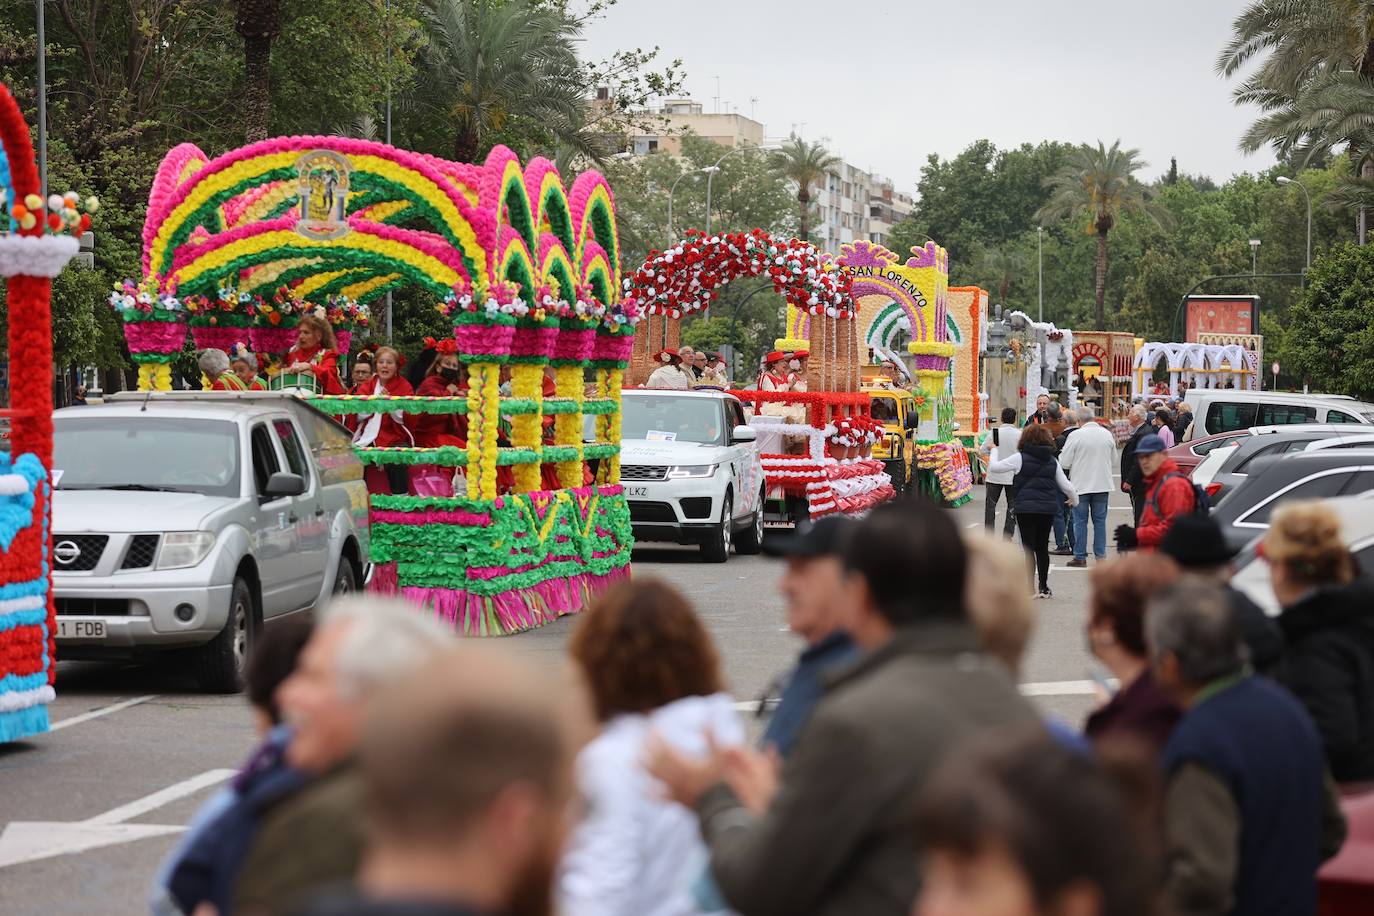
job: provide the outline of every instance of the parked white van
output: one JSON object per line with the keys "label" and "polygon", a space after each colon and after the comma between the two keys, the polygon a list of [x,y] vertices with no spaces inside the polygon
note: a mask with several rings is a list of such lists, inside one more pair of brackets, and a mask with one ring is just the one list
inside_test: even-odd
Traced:
{"label": "parked white van", "polygon": [[1317,423],[1324,424],[1374,424],[1374,405],[1341,395],[1312,394],[1224,389],[1189,389],[1184,400],[1192,409],[1194,420],[1187,438],[1194,439],[1225,432],[1259,426]]}

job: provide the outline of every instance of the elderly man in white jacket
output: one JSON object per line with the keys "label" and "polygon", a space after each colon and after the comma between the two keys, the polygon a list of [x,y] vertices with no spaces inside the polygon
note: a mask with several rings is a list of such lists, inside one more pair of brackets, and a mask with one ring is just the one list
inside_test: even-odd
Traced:
{"label": "elderly man in white jacket", "polygon": [[1079,429],[1067,439],[1059,463],[1070,476],[1079,501],[1073,511],[1075,557],[1066,565],[1078,568],[1087,566],[1087,534],[1089,514],[1092,520],[1094,558],[1100,561],[1106,558],[1108,497],[1113,488],[1112,471],[1118,458],[1115,438],[1110,429],[1094,421],[1094,408],[1089,405],[1076,409],[1081,421]]}

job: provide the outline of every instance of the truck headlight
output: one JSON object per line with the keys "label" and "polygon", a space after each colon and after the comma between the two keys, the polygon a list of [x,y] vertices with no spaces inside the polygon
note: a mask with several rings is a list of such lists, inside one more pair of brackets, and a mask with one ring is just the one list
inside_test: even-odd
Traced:
{"label": "truck headlight", "polygon": [[713,464],[711,465],[681,466],[672,466],[667,470],[666,479],[708,478],[714,476],[719,465]]}
{"label": "truck headlight", "polygon": [[204,560],[214,545],[216,538],[213,533],[198,531],[168,532],[163,535],[159,549],[156,565],[157,569],[162,570],[186,568],[195,566]]}

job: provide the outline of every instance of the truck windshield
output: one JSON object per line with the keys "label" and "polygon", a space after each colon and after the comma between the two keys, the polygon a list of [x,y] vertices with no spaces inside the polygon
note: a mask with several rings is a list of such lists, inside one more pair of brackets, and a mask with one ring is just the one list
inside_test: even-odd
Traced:
{"label": "truck windshield", "polygon": [[218,420],[160,417],[54,417],[53,473],[60,472],[59,490],[130,490],[183,492],[236,497],[241,495],[238,434],[235,423]]}
{"label": "truck windshield", "polygon": [[622,405],[622,438],[658,441],[675,441],[724,446],[727,431],[721,401],[715,398],[687,397],[668,395],[636,396],[624,397]]}

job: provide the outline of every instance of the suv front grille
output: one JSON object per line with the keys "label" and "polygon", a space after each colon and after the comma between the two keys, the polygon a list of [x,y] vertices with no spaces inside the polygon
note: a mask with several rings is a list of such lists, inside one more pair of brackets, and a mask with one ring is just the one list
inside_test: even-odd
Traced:
{"label": "suv front grille", "polygon": [[621,480],[662,480],[666,478],[668,466],[638,465],[622,465],[621,470]]}
{"label": "suv front grille", "polygon": [[157,552],[160,536],[155,534],[139,534],[132,537],[123,562],[120,568],[125,570],[146,568],[152,566]]}
{"label": "suv front grille", "polygon": [[108,542],[108,535],[84,534],[54,534],[52,560],[54,570],[58,572],[89,571],[96,567]]}

